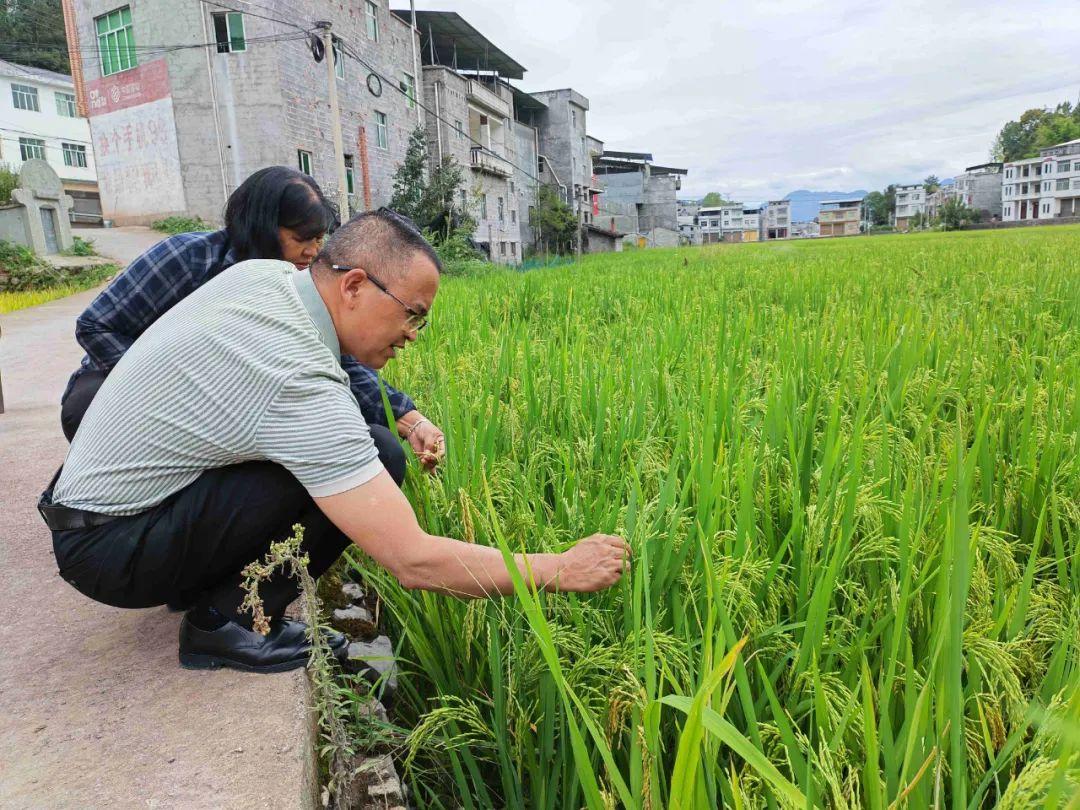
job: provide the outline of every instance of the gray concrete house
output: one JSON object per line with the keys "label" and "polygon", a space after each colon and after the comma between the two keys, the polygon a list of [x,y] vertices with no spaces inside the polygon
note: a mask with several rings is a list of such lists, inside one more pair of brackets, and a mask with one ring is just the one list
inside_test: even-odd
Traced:
{"label": "gray concrete house", "polygon": [[[333,149],[326,62],[315,62],[309,31],[319,19],[331,22],[336,46],[323,59],[334,59],[351,210],[362,210],[388,203],[392,193],[391,176],[403,158],[411,130],[423,122],[417,61],[419,42],[408,23],[390,12],[387,0],[364,0],[344,6],[324,0],[263,0],[259,5],[149,0],[126,4],[119,0],[85,0],[64,6],[75,10],[68,24],[72,50],[82,56],[72,65],[79,109],[88,114],[105,218],[120,224],[147,223],[171,214],[191,214],[219,223],[226,197],[255,169],[274,164],[293,166],[312,175],[331,199],[337,201],[339,181]],[[150,45],[185,45],[197,47],[155,50]]]}
{"label": "gray concrete house", "polygon": [[1002,198],[1003,162],[992,162],[969,167],[954,179],[954,191],[967,206],[981,212],[983,220],[988,221],[993,219],[1000,220],[1002,215]]}
{"label": "gray concrete house", "polygon": [[605,150],[596,158],[594,166],[597,186],[600,192],[598,223],[626,233],[635,244],[641,244],[641,236],[647,246],[665,246],[678,245],[680,241],[677,194],[681,187],[681,179],[688,170],[655,165],[651,153]]}
{"label": "gray concrete house", "polygon": [[[534,183],[525,170],[531,168],[535,173],[535,132],[522,130],[515,118],[515,97],[520,94],[505,79],[522,79],[525,69],[486,38],[456,12],[417,11],[417,22],[422,44],[422,69],[425,103],[435,113],[427,122],[428,155],[433,166],[450,157],[461,167],[466,177],[459,204],[477,223],[473,239],[498,263],[519,264],[526,244],[521,232],[522,204]],[[406,19],[410,13],[401,11],[395,13]]]}

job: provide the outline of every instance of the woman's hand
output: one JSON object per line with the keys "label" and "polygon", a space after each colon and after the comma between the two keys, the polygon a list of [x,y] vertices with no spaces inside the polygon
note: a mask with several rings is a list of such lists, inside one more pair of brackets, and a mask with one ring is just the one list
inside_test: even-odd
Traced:
{"label": "woman's hand", "polygon": [[433,472],[445,455],[445,437],[441,430],[431,422],[418,411],[412,411],[397,421],[398,434],[407,440],[426,471]]}

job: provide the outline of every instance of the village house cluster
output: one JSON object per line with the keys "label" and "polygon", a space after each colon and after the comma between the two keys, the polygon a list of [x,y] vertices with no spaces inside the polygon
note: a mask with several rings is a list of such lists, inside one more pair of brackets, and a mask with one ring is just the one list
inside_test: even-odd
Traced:
{"label": "village house cluster", "polygon": [[[623,245],[679,245],[676,196],[687,170],[655,165],[649,153],[611,151],[588,131],[589,98],[572,88],[527,93],[518,87],[526,69],[456,12],[394,10],[386,0],[367,0],[343,6],[323,0],[268,0],[256,7],[241,0],[176,4],[157,1],[118,6],[115,0],[90,0],[65,6],[72,77],[0,62],[4,111],[0,159],[16,171],[24,160],[43,158],[53,165],[70,193],[86,196],[80,207],[89,221],[145,225],[174,214],[218,222],[228,195],[252,172],[266,165],[291,165],[313,176],[332,200],[342,200],[326,59],[332,60],[345,168],[345,198],[351,213],[388,204],[393,193],[393,179],[415,127],[423,127],[432,168],[450,155],[466,175],[457,203],[476,223],[474,239],[497,263],[516,264],[543,240],[536,218],[540,187],[549,185],[578,219],[584,252],[620,250]],[[311,28],[324,20],[332,35],[329,55]]]}
{"label": "village house cluster", "polygon": [[[871,230],[869,212],[863,198],[823,201],[813,221],[793,221],[791,200],[711,206],[677,198],[688,170],[655,163],[652,153],[610,149],[589,132],[590,99],[574,88],[527,92],[518,87],[527,69],[456,12],[392,10],[386,0],[365,0],[342,7],[325,0],[267,0],[256,7],[241,0],[170,4],[157,0],[118,7],[115,0],[89,0],[65,6],[72,76],[0,61],[0,162],[15,170],[31,158],[48,161],[73,199],[72,221],[145,225],[175,214],[219,222],[227,196],[254,170],[271,164],[291,165],[315,177],[330,199],[343,201],[351,213],[387,204],[393,195],[393,177],[416,127],[423,127],[431,167],[452,156],[466,176],[455,205],[476,223],[473,239],[498,263],[519,264],[528,252],[545,248],[537,212],[545,185],[575,214],[583,252],[622,250],[625,244],[641,247],[857,235]],[[1038,158],[973,166],[932,190],[919,183],[897,185],[892,226],[904,232],[933,220],[949,200],[958,199],[987,221],[1043,221],[1080,216],[1080,140],[1042,149]],[[340,131],[342,150],[335,148],[335,129]]]}

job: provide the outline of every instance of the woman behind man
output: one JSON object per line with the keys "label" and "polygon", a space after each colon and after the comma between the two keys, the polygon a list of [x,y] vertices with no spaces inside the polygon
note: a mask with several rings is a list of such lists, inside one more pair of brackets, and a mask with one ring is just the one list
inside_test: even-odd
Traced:
{"label": "woman behind man", "polygon": [[[232,265],[248,259],[281,259],[301,269],[308,267],[319,251],[323,238],[339,224],[335,211],[311,176],[277,165],[256,171],[230,196],[225,209],[225,228],[215,232],[179,234],[165,239],[140,256],[107,286],[76,321],[76,339],[87,352],[62,396],[61,425],[70,442],[93,399],[109,372],[143,331],[179,301]],[[407,395],[384,383],[396,424],[388,426],[376,372],[343,355],[342,366],[350,378],[350,387],[367,422],[385,468],[400,485],[405,475],[405,455],[389,428],[393,428],[408,441],[428,470],[437,464],[443,453],[443,433],[420,413]]]}

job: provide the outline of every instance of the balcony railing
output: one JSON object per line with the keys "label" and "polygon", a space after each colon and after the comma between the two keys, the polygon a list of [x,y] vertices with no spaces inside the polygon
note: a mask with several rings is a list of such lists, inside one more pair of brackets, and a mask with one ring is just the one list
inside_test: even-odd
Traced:
{"label": "balcony railing", "polygon": [[504,159],[480,147],[471,147],[471,165],[473,169],[501,177],[509,177],[512,173],[512,166]]}
{"label": "balcony railing", "polygon": [[509,103],[501,98],[495,93],[476,80],[469,80],[467,92],[469,99],[504,118],[511,117],[511,108]]}

